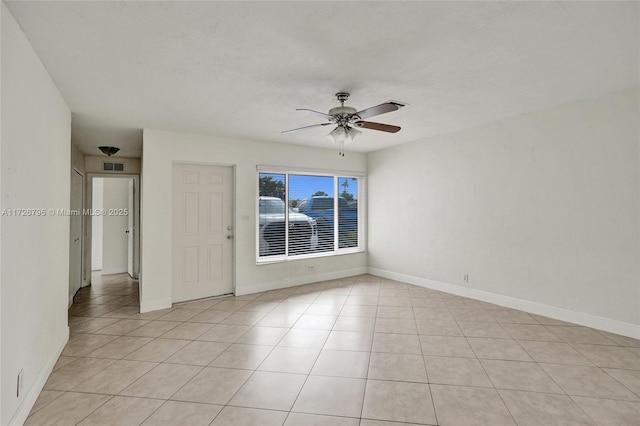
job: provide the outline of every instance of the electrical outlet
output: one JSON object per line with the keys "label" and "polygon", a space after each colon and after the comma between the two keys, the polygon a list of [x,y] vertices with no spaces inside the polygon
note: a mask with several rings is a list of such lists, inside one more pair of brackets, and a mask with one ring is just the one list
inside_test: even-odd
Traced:
{"label": "electrical outlet", "polygon": [[21,394],[23,389],[23,370],[22,368],[18,374],[17,379],[16,397],[20,397]]}
{"label": "electrical outlet", "polygon": [[464,274],[463,279],[464,282],[468,283],[469,281],[469,274]]}

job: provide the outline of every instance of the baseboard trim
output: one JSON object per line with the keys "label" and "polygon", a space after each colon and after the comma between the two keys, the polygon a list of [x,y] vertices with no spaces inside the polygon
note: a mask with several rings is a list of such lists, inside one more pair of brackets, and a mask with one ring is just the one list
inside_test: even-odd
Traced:
{"label": "baseboard trim", "polygon": [[143,313],[169,308],[171,308],[172,304],[172,298],[164,298],[166,299],[161,299],[143,302],[142,300],[140,303],[140,312]]}
{"label": "baseboard trim", "polygon": [[287,278],[280,280],[268,282],[255,283],[250,286],[236,286],[235,295],[239,296],[266,291],[282,289],[291,287],[323,281],[350,277],[367,273],[367,267],[362,267],[344,270],[329,272],[304,276]]}
{"label": "baseboard trim", "polygon": [[502,306],[552,318],[563,321],[577,324],[633,338],[640,339],[640,326],[612,319],[606,318],[553,306],[484,291],[422,278],[375,268],[368,268],[368,274],[404,282],[426,288],[437,290]]}
{"label": "baseboard trim", "polygon": [[67,327],[56,349],[40,371],[33,384],[13,417],[8,424],[11,426],[20,426],[24,424],[45,384],[67,343],[69,339],[69,327]]}

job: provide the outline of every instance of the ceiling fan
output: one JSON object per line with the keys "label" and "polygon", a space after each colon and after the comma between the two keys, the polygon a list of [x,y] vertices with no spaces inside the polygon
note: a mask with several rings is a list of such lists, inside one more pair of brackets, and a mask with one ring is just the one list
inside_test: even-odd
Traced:
{"label": "ceiling fan", "polygon": [[283,131],[282,134],[290,133],[305,129],[330,125],[338,125],[326,136],[331,140],[340,144],[340,151],[339,155],[344,156],[344,145],[353,142],[362,132],[356,128],[362,128],[392,133],[398,132],[401,128],[397,126],[367,121],[363,119],[398,110],[407,105],[393,100],[391,100],[379,105],[358,111],[355,108],[344,105],[345,101],[349,98],[350,94],[345,92],[340,92],[335,95],[341,106],[330,109],[328,114],[308,109],[297,109],[297,111],[303,111],[327,119],[328,122],[306,126],[289,130]]}

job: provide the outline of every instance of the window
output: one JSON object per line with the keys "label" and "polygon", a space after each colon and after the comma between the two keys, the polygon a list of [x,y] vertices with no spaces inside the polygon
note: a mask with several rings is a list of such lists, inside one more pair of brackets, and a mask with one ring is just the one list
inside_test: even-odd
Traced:
{"label": "window", "polygon": [[361,181],[360,177],[287,172],[283,173],[259,172],[258,177],[258,262],[284,260],[301,256],[327,255],[353,252],[362,250],[360,235],[361,221],[359,217],[362,213],[359,209],[359,196]]}

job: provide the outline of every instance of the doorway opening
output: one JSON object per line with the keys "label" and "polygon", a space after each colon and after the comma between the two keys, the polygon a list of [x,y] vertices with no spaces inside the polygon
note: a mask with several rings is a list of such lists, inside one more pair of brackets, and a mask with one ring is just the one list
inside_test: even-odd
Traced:
{"label": "doorway opening", "polygon": [[138,176],[132,175],[120,175],[116,176],[91,176],[91,208],[90,212],[91,220],[90,230],[91,238],[91,272],[92,282],[101,276],[121,275],[133,280],[138,280],[140,252],[139,245]]}

